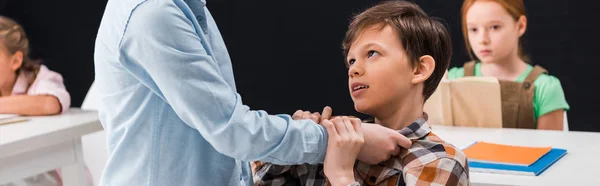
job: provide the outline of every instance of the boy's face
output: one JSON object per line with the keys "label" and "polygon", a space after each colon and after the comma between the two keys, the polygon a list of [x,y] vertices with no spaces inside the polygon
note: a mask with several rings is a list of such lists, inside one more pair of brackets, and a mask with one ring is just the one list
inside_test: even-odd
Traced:
{"label": "boy's face", "polygon": [[399,106],[404,99],[413,96],[417,96],[417,85],[411,82],[414,76],[414,72],[409,59],[401,43],[397,33],[391,26],[384,26],[376,25],[365,28],[357,37],[349,49],[346,61],[349,65],[348,76],[349,90],[355,106],[355,109],[359,112],[371,115],[376,117]]}

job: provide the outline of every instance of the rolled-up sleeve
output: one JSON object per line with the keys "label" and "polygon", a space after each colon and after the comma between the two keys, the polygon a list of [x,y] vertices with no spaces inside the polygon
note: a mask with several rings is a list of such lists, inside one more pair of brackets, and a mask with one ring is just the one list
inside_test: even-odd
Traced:
{"label": "rolled-up sleeve", "polygon": [[219,62],[215,60],[205,32],[214,30],[203,30],[190,13],[184,13],[185,5],[174,3],[159,3],[152,0],[140,5],[133,11],[119,46],[120,61],[126,69],[174,109],[179,118],[192,128],[198,131],[218,152],[237,159],[248,161],[257,160],[282,164],[319,163],[323,161],[327,142],[327,134],[324,128],[308,120],[293,121],[289,115],[269,115],[264,111],[254,111],[242,103],[241,97],[224,78],[219,68]]}
{"label": "rolled-up sleeve", "polygon": [[63,81],[63,77],[59,73],[49,70],[46,66],[42,65],[34,81],[30,86],[27,92],[28,95],[48,95],[56,97],[60,103],[61,107],[61,111],[64,112],[68,110],[70,106],[71,102],[70,94],[67,91]]}

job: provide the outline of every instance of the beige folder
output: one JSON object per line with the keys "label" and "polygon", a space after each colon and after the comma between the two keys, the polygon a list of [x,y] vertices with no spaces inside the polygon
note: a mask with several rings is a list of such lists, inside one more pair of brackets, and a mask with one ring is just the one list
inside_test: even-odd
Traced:
{"label": "beige folder", "polygon": [[501,100],[500,85],[496,78],[488,77],[464,77],[452,80],[442,80],[436,91],[425,103],[424,110],[429,116],[429,123],[436,125],[462,126],[479,127],[483,127],[502,128],[502,122]]}

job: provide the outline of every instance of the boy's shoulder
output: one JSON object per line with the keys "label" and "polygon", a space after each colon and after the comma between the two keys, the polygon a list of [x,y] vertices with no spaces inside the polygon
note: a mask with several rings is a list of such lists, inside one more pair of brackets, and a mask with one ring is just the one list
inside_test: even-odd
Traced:
{"label": "boy's shoulder", "polygon": [[428,134],[417,140],[414,140],[412,147],[401,152],[402,161],[405,168],[410,168],[427,164],[435,161],[441,159],[447,159],[455,161],[463,167],[467,168],[467,157],[462,150],[446,142],[430,131]]}
{"label": "boy's shoulder", "polygon": [[405,149],[400,152],[399,156],[402,161],[403,170],[414,167],[427,164],[440,159],[446,159],[453,160],[460,164],[460,166],[467,167],[467,159],[465,154],[459,149],[443,140],[432,132],[432,127],[427,121],[428,115],[424,113],[423,117],[418,119],[414,122],[400,130],[399,133],[400,133],[408,138],[413,142],[411,147],[409,149]]}
{"label": "boy's shoulder", "polygon": [[356,168],[356,172],[359,177],[369,179],[357,180],[368,185],[388,185],[396,183],[405,183],[405,185],[429,185],[433,184],[444,185],[469,185],[467,158],[463,152],[459,149],[450,144],[443,141],[439,137],[432,133],[427,123],[420,124],[420,126],[418,121],[399,132],[408,137],[413,143],[411,148],[402,150],[399,155],[377,165],[369,165],[358,161]]}
{"label": "boy's shoulder", "polygon": [[461,150],[446,142],[430,131],[427,134],[413,141],[412,147],[401,152],[400,156],[401,162],[401,168],[405,181],[406,185],[425,184],[458,185],[469,185],[469,173],[467,159],[466,155]]}

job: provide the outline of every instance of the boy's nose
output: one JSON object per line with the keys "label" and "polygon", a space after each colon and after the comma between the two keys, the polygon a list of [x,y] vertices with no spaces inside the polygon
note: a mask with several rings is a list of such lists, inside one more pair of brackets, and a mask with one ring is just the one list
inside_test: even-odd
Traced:
{"label": "boy's nose", "polygon": [[356,65],[356,62],[354,66],[353,64],[349,69],[348,74],[349,77],[353,77],[360,76],[364,74],[364,70],[360,67]]}

